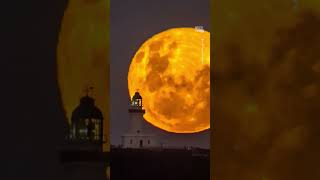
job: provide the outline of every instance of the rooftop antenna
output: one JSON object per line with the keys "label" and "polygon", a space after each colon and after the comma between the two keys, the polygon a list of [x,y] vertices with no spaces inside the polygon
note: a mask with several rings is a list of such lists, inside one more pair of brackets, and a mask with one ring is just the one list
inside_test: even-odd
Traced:
{"label": "rooftop antenna", "polygon": [[89,93],[93,91],[94,87],[92,86],[90,86],[85,89],[86,96],[89,96]]}

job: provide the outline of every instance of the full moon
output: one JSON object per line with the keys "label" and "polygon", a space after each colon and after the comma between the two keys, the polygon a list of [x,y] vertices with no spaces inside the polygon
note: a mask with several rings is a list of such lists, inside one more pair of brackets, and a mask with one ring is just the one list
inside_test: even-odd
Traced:
{"label": "full moon", "polygon": [[[66,118],[70,124],[71,120],[71,116],[72,112],[80,102],[80,98],[86,94],[85,89],[91,86],[94,88],[90,95],[95,99],[96,106],[102,111],[104,118],[104,135],[108,140],[109,132],[109,109],[108,105],[109,97],[109,22],[108,14],[109,10],[109,3],[104,0],[69,0],[67,9],[66,10],[62,21],[57,50],[57,67],[58,81]],[[104,145],[104,150],[109,150],[109,140]]]}
{"label": "full moon", "polygon": [[194,28],[173,28],[155,35],[142,44],[134,56],[129,67],[128,80],[128,87],[131,98],[137,90],[143,96],[143,105],[146,111],[144,117],[146,121],[159,128],[169,132],[178,133],[194,133],[203,131],[210,128],[210,33],[206,31],[200,31]]}

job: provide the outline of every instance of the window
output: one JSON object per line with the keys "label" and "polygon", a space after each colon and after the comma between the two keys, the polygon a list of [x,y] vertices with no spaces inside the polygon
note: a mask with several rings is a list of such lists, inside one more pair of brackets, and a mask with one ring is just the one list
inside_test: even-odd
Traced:
{"label": "window", "polygon": [[148,140],[148,144],[150,144],[150,140]]}
{"label": "window", "polygon": [[94,130],[93,130],[95,138],[93,139],[97,140],[101,140],[100,139],[101,131],[100,133],[101,129],[100,131],[101,125],[101,121],[97,119],[93,119],[94,125]]}
{"label": "window", "polygon": [[130,144],[132,144],[133,143],[131,138],[130,140]]}

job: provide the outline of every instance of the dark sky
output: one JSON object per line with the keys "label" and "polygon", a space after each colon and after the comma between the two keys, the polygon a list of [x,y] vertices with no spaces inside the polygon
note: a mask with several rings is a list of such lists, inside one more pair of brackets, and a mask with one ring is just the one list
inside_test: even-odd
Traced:
{"label": "dark sky", "polygon": [[[130,63],[132,58],[142,43],[152,36],[167,29],[177,27],[193,27],[201,24],[207,30],[209,30],[210,12],[209,0],[164,0],[160,1],[140,0],[131,1],[129,0],[113,1],[111,3],[111,64],[111,139],[111,143],[116,145],[121,143],[121,135],[126,131],[128,123],[128,115],[127,111],[129,99],[127,84],[127,76]],[[164,132],[150,125],[149,130],[164,136],[167,141],[166,143],[179,146],[184,145],[192,146],[209,147],[209,131],[191,135],[180,135]]]}
{"label": "dark sky", "polygon": [[[66,4],[66,0],[44,1],[7,1],[1,5],[1,58],[0,63],[1,69],[1,123],[0,138],[1,142],[0,155],[1,166],[0,179],[42,179],[51,180],[61,179],[61,169],[59,162],[57,149],[63,137],[65,122],[58,89],[56,70],[56,49],[60,24]],[[192,26],[201,24],[208,28],[209,18],[209,6],[199,1],[182,1],[178,2],[164,1],[158,4],[147,1],[143,4],[129,4],[138,1],[127,1],[128,5],[124,6],[126,1],[115,1],[111,2],[112,10],[112,54],[112,92],[113,98],[117,97],[117,101],[112,101],[114,112],[112,116],[114,120],[119,122],[116,128],[120,136],[123,129],[125,122],[121,122],[126,116],[120,116],[122,110],[126,111],[128,101],[126,84],[127,66],[122,67],[122,64],[128,63],[139,44],[148,37],[169,27]],[[159,13],[163,12],[162,16],[151,16]],[[121,78],[116,79],[115,73]],[[115,13],[121,11],[120,15]],[[130,20],[126,19],[131,16]]]}
{"label": "dark sky", "polygon": [[[283,5],[265,5],[259,1],[222,1],[223,2],[242,4],[235,8],[244,12],[244,18],[239,19],[236,12],[232,10],[229,15],[223,14],[218,10],[228,11],[223,4],[216,4],[215,25],[215,34],[221,34],[219,42],[225,42],[216,49],[218,59],[215,63],[224,62],[237,65],[216,77],[226,81],[218,81],[216,86],[217,102],[226,102],[215,110],[217,119],[214,140],[215,176],[219,179],[247,179],[284,180],[320,179],[319,163],[320,159],[319,102],[319,67],[317,62],[319,58],[320,22],[320,13],[312,8],[317,6],[307,6],[309,10],[304,9],[289,19],[281,16],[289,12],[282,9]],[[1,3],[1,52],[0,62],[1,72],[1,121],[0,139],[1,143],[0,154],[0,179],[28,179],[51,180],[61,179],[57,150],[58,145],[62,138],[64,120],[56,78],[56,48],[60,23],[65,6],[66,0],[42,1],[28,0],[30,1],[8,1]],[[119,132],[110,131],[117,137],[124,129],[125,114],[121,114],[122,109],[125,113],[128,101],[126,84],[127,68],[121,65],[127,64],[140,44],[153,34],[172,27],[202,25],[208,27],[209,7],[205,1],[202,5],[199,0],[189,1],[163,1],[159,2],[146,0],[143,4],[134,4],[138,1],[115,1],[111,2],[112,12],[111,46],[112,50],[112,107],[114,111],[111,115]],[[250,62],[265,57],[272,59],[266,66],[241,62],[234,56]],[[257,102],[258,107],[252,108],[249,115],[240,111],[246,103]],[[267,48],[261,45],[267,38],[272,41]],[[278,88],[267,92],[260,86]],[[266,27],[271,27],[280,33],[271,32]],[[273,24],[286,26],[273,28]],[[254,56],[248,56],[248,52],[255,52]],[[229,26],[237,21],[239,25]],[[225,21],[224,17],[228,17],[231,21]],[[292,77],[291,81],[287,81],[287,77]],[[226,29],[216,29],[220,26]],[[275,12],[274,7],[280,8]],[[238,33],[233,32],[237,27]],[[256,113],[261,109],[263,113]],[[295,56],[290,55],[294,51]]]}
{"label": "dark sky", "polygon": [[57,147],[63,136],[63,123],[64,119],[61,106],[60,107],[59,93],[56,78],[56,48],[59,28],[66,2],[63,0],[57,0],[53,1],[31,1],[25,2],[7,1],[1,5],[1,47],[1,90],[1,123],[0,138],[1,142],[0,155],[1,162],[0,179],[60,179],[60,171],[58,161]]}

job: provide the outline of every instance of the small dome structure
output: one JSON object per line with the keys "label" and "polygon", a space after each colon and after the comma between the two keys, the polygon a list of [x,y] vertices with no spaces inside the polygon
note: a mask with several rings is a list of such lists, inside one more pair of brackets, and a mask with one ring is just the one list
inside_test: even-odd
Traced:
{"label": "small dome structure", "polygon": [[71,133],[70,135],[72,140],[86,141],[97,142],[102,142],[103,115],[99,108],[95,106],[95,100],[87,95],[80,99],[80,103],[75,109],[72,113],[71,120]]}

